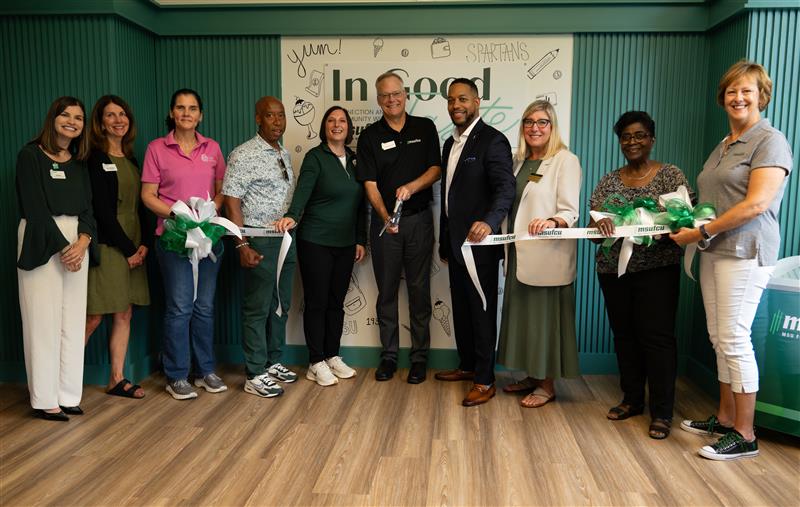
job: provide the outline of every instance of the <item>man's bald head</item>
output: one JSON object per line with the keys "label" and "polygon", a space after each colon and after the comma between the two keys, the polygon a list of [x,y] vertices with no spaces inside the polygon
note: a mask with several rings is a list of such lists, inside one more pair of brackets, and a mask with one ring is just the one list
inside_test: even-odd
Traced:
{"label": "man's bald head", "polygon": [[283,106],[280,100],[273,96],[263,96],[256,102],[255,109],[256,116],[260,116],[267,108],[269,104],[277,105],[282,108]]}
{"label": "man's bald head", "polygon": [[272,96],[266,96],[259,99],[256,103],[256,122],[259,127],[259,135],[271,145],[277,149],[279,146],[278,141],[285,131],[286,125],[285,110],[282,103],[276,98]]}

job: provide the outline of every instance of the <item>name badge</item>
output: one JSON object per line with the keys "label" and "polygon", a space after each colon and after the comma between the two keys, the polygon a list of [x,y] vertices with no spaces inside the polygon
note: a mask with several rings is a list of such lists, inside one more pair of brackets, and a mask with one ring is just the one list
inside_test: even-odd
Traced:
{"label": "name badge", "polygon": [[59,179],[63,180],[67,178],[66,177],[65,171],[61,170],[57,170],[51,169],[50,171],[50,175],[52,179]]}
{"label": "name badge", "polygon": [[394,141],[392,140],[393,141],[386,142],[382,142],[381,145],[382,149],[385,151],[396,147],[396,145]]}
{"label": "name badge", "polygon": [[117,172],[117,168],[115,164],[108,164],[104,163],[103,162],[102,167],[105,172]]}

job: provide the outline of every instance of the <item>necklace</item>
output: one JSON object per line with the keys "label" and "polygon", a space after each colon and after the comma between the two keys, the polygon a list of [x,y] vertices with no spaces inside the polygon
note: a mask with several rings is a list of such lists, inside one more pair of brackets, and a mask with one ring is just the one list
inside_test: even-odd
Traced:
{"label": "necklace", "polygon": [[[638,177],[634,177],[629,174],[625,175],[628,179],[636,181],[645,179],[646,178],[652,173],[653,167],[651,166],[647,173],[642,176]],[[630,173],[630,169],[628,166],[628,173]]]}

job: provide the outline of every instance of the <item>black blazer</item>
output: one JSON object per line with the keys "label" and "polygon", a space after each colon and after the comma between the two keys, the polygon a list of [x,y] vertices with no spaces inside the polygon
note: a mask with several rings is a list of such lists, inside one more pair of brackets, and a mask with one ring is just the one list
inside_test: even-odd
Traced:
{"label": "black blazer", "polygon": [[[442,160],[443,168],[441,179],[442,196],[449,196],[449,213],[445,212],[445,198],[441,201],[439,252],[441,258],[465,264],[460,249],[474,221],[485,221],[492,229],[493,233],[499,232],[501,223],[510,211],[516,192],[516,181],[512,171],[512,160],[510,143],[500,131],[478,120],[463,148],[450,188],[446,187],[448,170],[449,156],[453,143],[452,136],[444,144]],[[472,248],[476,264],[495,262],[504,256],[502,246],[484,246]]]}
{"label": "black blazer", "polygon": [[[119,249],[126,258],[136,253],[138,247],[125,233],[117,219],[118,193],[118,179],[116,171],[103,171],[102,164],[112,164],[111,160],[107,154],[94,149],[90,154],[87,163],[92,192],[92,202],[94,215],[97,222],[97,242]],[[153,227],[149,227],[149,219],[145,207],[140,203],[138,208],[141,230],[142,244],[150,248],[153,241]],[[131,161],[138,170],[139,166],[134,157]]]}

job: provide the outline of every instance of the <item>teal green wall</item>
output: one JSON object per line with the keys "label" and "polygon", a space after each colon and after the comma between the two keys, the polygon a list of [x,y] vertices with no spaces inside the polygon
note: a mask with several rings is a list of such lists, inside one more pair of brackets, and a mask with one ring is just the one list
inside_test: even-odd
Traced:
{"label": "teal green wall", "polygon": [[[207,9],[167,10],[156,16],[150,3],[133,0],[108,2],[71,2],[85,13],[60,16],[16,16],[0,18],[0,68],[7,69],[0,100],[3,137],[0,141],[0,230],[13,239],[17,222],[14,186],[14,159],[19,147],[36,133],[50,100],[61,94],[75,94],[91,105],[102,93],[117,93],[132,103],[139,125],[137,152],[141,158],[148,141],[163,134],[169,96],[176,88],[187,86],[199,90],[207,106],[201,131],[219,141],[225,153],[254,133],[252,104],[263,94],[280,94],[279,38],[264,33],[320,33],[321,22],[281,24],[285,12],[298,13],[299,7],[270,11],[272,15],[241,23],[243,14],[256,12],[236,8],[224,15]],[[597,26],[608,26],[613,33],[600,33],[587,27],[586,12],[601,13],[588,7],[569,30],[575,33],[573,85],[572,148],[581,159],[584,170],[583,203],[602,174],[624,162],[610,128],[619,114],[632,108],[648,110],[657,122],[656,158],[679,165],[693,182],[709,150],[726,131],[725,116],[712,100],[717,79],[731,63],[745,56],[765,62],[775,81],[775,98],[766,113],[794,145],[797,165],[798,137],[798,9],[741,11],[740,7],[684,25],[674,15],[686,8],[697,14],[702,1],[673,6],[661,2],[662,16],[647,17],[637,3],[612,9],[616,16],[599,17]],[[612,372],[616,368],[611,335],[594,273],[593,245],[581,243],[578,262],[578,329],[583,370],[588,373]],[[0,330],[0,380],[20,380],[24,374],[14,261],[13,240],[0,253]],[[714,358],[705,336],[705,323],[696,283],[684,279],[677,325],[681,355],[690,375],[707,378]],[[217,297],[216,341],[220,360],[239,361],[239,272],[233,255],[225,256]],[[157,273],[151,272],[152,307],[136,310],[127,373],[137,379],[149,374],[157,356],[162,291]],[[784,255],[800,255],[800,232],[792,219],[800,190],[797,176],[790,179],[783,210]],[[100,328],[86,350],[87,382],[102,383],[107,372],[106,327]],[[541,6],[527,8],[525,19],[538,20],[524,29],[510,23],[492,28],[497,33],[553,33],[538,26],[559,10],[543,1]],[[365,33],[397,8],[369,8],[342,33]],[[463,33],[486,33],[482,17],[465,17],[466,7],[458,11],[465,21],[458,29]],[[375,349],[355,348],[349,352],[357,364],[374,364]],[[455,352],[444,351],[431,359],[435,366],[452,364]],[[287,363],[305,361],[303,347],[289,347]],[[31,2],[26,7],[38,12],[56,12],[50,2]],[[611,25],[630,10],[639,23]],[[423,25],[404,28],[415,33],[440,33]],[[505,19],[521,6],[510,6],[493,15]],[[305,9],[315,20],[324,9]],[[562,8],[575,9],[575,3],[565,2]],[[419,7],[399,9],[406,14]]]}

